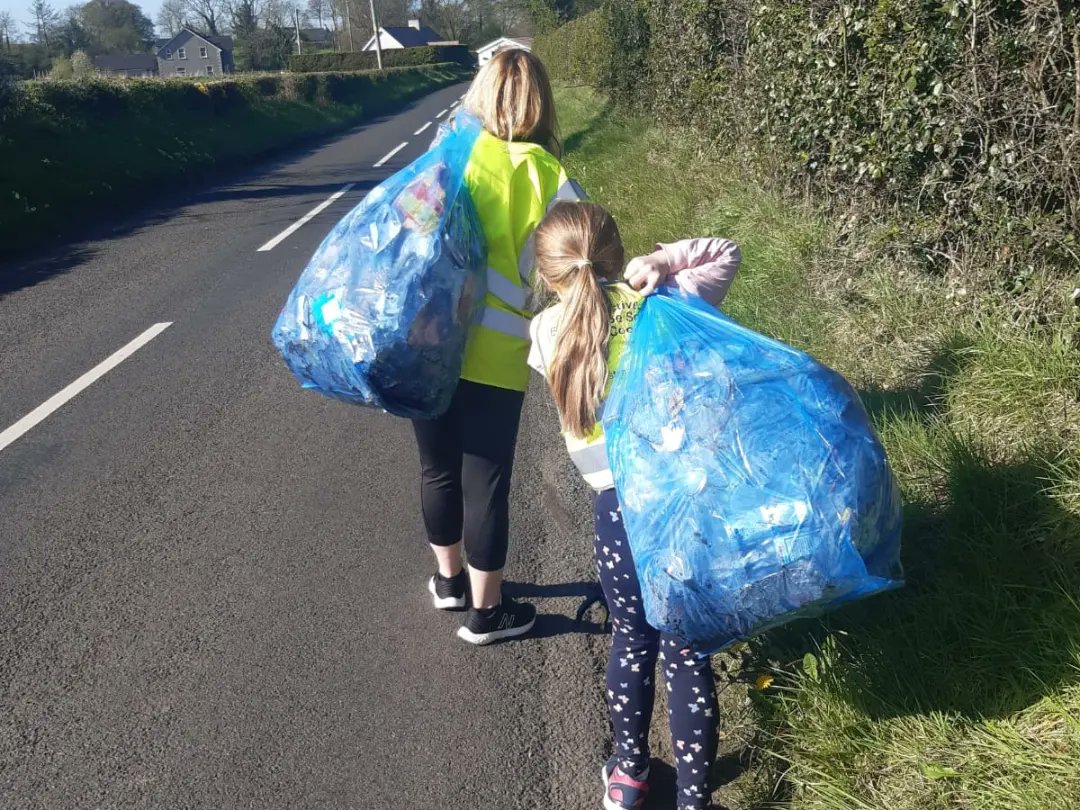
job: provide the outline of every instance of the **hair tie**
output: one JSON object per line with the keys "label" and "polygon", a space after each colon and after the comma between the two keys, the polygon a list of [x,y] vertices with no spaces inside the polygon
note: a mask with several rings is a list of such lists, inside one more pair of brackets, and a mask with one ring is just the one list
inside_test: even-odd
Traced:
{"label": "hair tie", "polygon": [[576,266],[580,269],[588,268],[592,270],[593,264],[592,260],[588,259],[582,259],[577,262]]}

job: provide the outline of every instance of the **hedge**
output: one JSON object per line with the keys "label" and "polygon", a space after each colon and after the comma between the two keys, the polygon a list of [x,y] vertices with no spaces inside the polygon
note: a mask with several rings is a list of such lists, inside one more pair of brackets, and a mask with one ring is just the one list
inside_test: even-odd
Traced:
{"label": "hedge", "polygon": [[603,9],[539,37],[535,47],[560,81],[594,83],[637,111],[694,124],[709,135],[737,147],[765,146],[785,159],[793,178],[827,194],[834,203],[848,203],[855,218],[886,215],[898,224],[897,240],[942,272],[958,264],[980,267],[981,280],[1021,292],[1037,267],[1076,276],[1080,227],[1080,22],[1077,11],[1054,0],[811,0],[606,0]]}
{"label": "hedge", "polygon": [[[440,63],[453,63],[472,68],[476,60],[473,55],[465,45],[448,46],[430,46],[383,50],[382,57],[384,68],[418,66]],[[326,52],[313,54],[293,55],[289,62],[289,70],[296,73],[329,72],[372,70],[377,68],[377,55],[373,52]]]}
{"label": "hedge", "polygon": [[250,160],[298,141],[337,130],[466,77],[468,72],[454,64],[361,73],[280,74],[232,77],[213,81],[147,79],[27,82],[0,86],[0,252],[7,253],[26,248],[57,234],[87,213],[130,201],[133,196],[187,181],[192,174]]}
{"label": "hedge", "polygon": [[596,10],[536,38],[534,42],[534,49],[553,76],[564,82],[600,87],[607,83],[609,68],[614,58],[611,52],[612,42],[602,11]]}

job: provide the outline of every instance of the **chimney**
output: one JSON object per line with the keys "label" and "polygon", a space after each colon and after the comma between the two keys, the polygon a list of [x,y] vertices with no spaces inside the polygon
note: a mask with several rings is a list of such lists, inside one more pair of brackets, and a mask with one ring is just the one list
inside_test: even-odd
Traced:
{"label": "chimney", "polygon": [[408,19],[408,27],[418,30],[420,29],[420,19]]}

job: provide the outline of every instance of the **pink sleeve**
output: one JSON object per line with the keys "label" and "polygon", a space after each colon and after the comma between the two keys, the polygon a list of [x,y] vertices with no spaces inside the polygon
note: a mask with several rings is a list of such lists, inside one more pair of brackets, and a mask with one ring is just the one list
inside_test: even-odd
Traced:
{"label": "pink sleeve", "polygon": [[685,292],[699,296],[714,306],[718,306],[726,294],[733,280],[740,263],[741,257],[738,246],[730,240],[719,238],[697,238],[666,244],[658,244],[657,249],[663,251],[669,262],[672,272],[669,282]]}

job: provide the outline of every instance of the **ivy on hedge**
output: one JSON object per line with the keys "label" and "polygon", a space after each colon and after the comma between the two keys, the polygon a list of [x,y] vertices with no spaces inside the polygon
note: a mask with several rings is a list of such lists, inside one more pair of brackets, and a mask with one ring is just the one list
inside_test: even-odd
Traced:
{"label": "ivy on hedge", "polygon": [[664,0],[606,0],[602,9],[538,38],[536,48],[558,80],[602,86],[618,102],[694,125],[732,143],[765,142],[787,157],[794,172],[834,197],[880,203],[907,224],[906,238],[927,257],[952,262],[960,250],[977,251],[1008,285],[1029,276],[1032,263],[1045,263],[1076,273],[1080,212],[1080,19],[1070,0]]}

